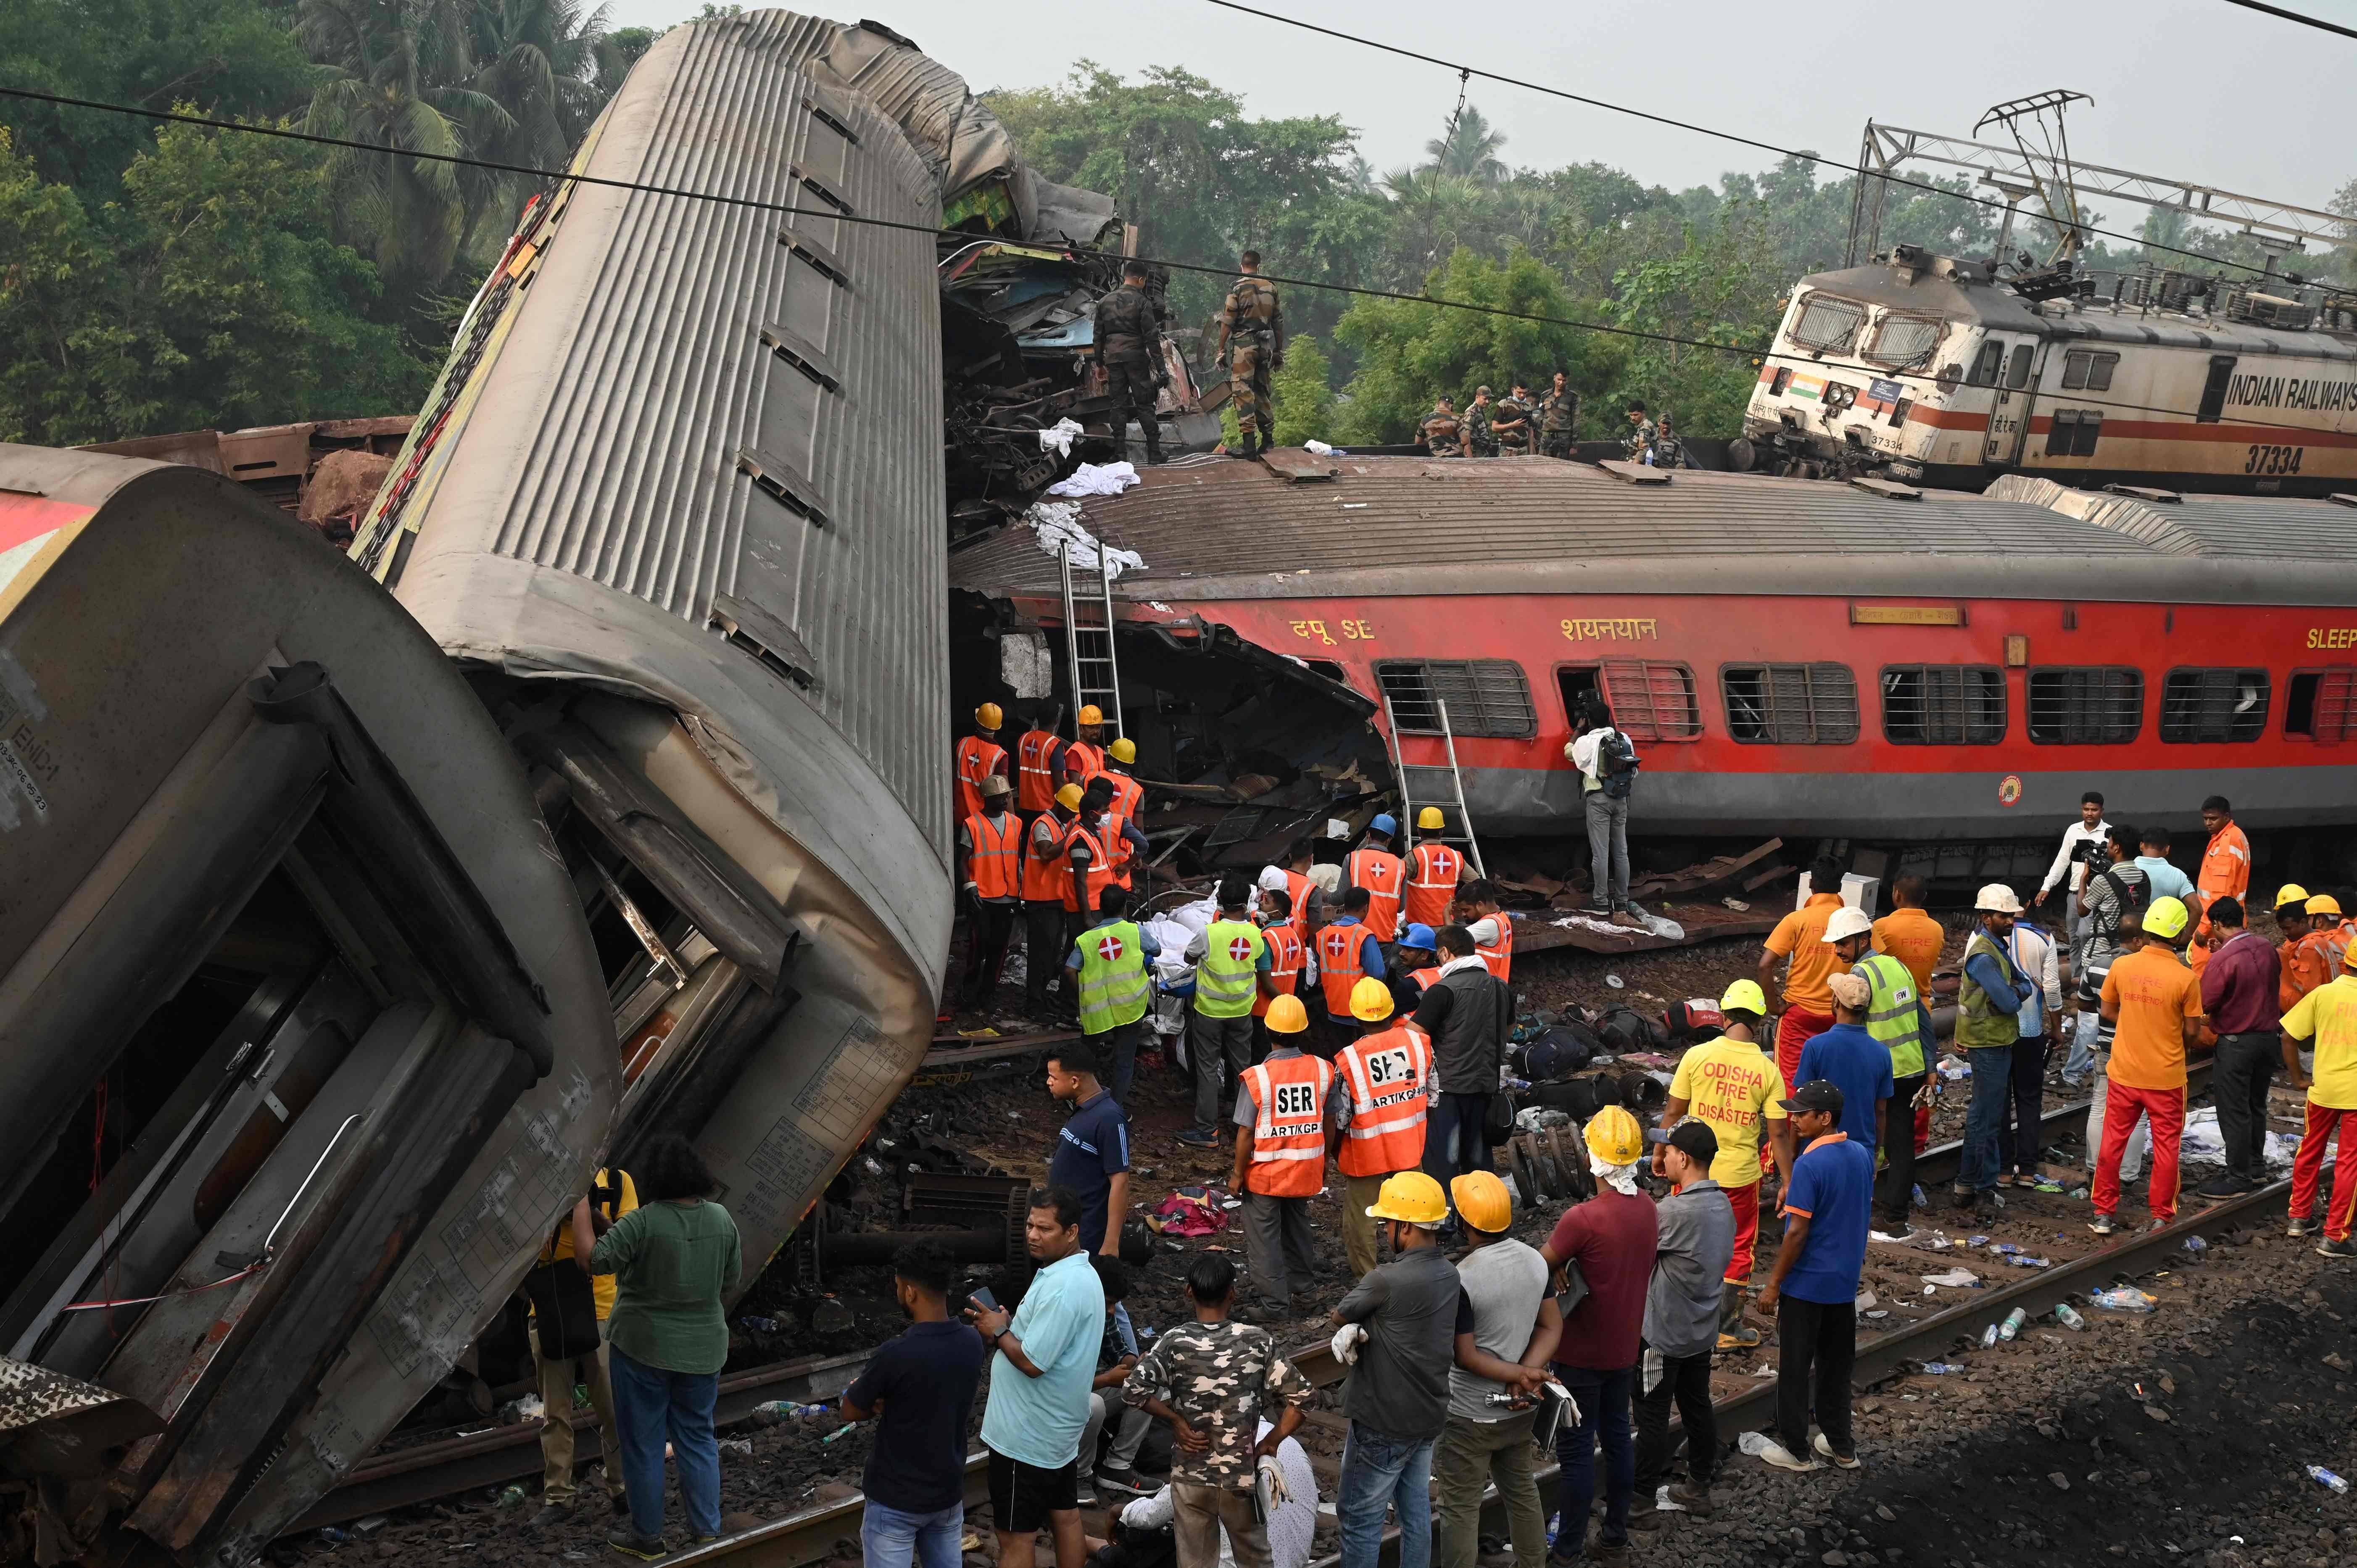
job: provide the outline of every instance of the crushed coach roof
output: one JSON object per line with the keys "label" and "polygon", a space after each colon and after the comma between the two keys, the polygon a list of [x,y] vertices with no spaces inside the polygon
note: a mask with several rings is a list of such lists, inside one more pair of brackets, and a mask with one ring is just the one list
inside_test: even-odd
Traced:
{"label": "crushed coach roof", "polygon": [[2357,503],[2308,498],[2293,499],[2154,491],[2146,493],[2076,490],[2051,480],[2015,475],[2001,477],[1990,489],[1990,497],[2027,501],[2123,534],[2156,550],[2174,554],[2212,557],[2287,558],[2316,563],[2357,563]]}

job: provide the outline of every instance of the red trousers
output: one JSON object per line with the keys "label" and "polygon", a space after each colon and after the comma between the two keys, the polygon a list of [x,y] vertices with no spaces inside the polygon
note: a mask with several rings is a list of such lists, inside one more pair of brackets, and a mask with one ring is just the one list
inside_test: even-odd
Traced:
{"label": "red trousers", "polygon": [[[1723,1279],[1725,1283],[1748,1284],[1751,1279],[1755,1264],[1755,1249],[1759,1225],[1760,1185],[1753,1183],[1743,1187],[1724,1188],[1735,1218],[1734,1249]],[[2357,1159],[2348,1163],[2357,1168]]]}
{"label": "red trousers", "polygon": [[2352,1236],[2352,1209],[2357,1209],[2357,1109],[2341,1109],[2319,1105],[2310,1101],[2307,1105],[2304,1134],[2295,1159],[2289,1212],[2294,1218],[2313,1215],[2326,1148],[2337,1128],[2340,1139],[2332,1192],[2324,1220],[2324,1232],[2328,1239],[2344,1240]]}
{"label": "red trousers", "polygon": [[1776,1058],[1778,1069],[1787,1095],[1800,1087],[1793,1079],[1806,1042],[1834,1026],[1835,1019],[1789,1004],[1780,1021],[1776,1039]]}
{"label": "red trousers", "polygon": [[2184,1121],[2185,1090],[2139,1090],[2108,1079],[2103,1139],[2093,1190],[2093,1207],[2099,1215],[2116,1216],[2121,1195],[2119,1170],[2127,1143],[2139,1116],[2149,1118],[2153,1160],[2149,1178],[2149,1207],[2155,1219],[2166,1221],[2175,1219],[2179,1189],[2179,1151]]}

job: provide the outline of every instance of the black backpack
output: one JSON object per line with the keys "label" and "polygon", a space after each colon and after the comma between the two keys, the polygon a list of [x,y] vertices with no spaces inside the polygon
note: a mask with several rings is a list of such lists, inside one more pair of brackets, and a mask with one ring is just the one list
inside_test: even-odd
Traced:
{"label": "black backpack", "polygon": [[2150,877],[2140,875],[2131,884],[2118,875],[2119,867],[2115,865],[2107,868],[2098,875],[2112,886],[2117,899],[2121,915],[2107,936],[2115,938],[2120,935],[2128,915],[2142,913],[2150,899]]}
{"label": "black backpack", "polygon": [[1603,793],[1610,799],[1627,799],[1631,796],[1641,763],[1629,738],[1616,727],[1607,731],[1598,743],[1598,773]]}
{"label": "black backpack", "polygon": [[1659,1024],[1625,1005],[1616,1005],[1606,1010],[1597,1020],[1597,1032],[1607,1052],[1615,1056],[1663,1050],[1667,1044],[1666,1033]]}

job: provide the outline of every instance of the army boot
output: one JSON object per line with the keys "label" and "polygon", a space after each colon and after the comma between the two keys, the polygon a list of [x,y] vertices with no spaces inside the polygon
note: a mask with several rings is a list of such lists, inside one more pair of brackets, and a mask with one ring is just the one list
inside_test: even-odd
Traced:
{"label": "army boot", "polygon": [[1743,1322],[1743,1287],[1734,1283],[1723,1283],[1719,1326],[1718,1348],[1722,1351],[1748,1348],[1758,1346],[1762,1340],[1759,1329]]}

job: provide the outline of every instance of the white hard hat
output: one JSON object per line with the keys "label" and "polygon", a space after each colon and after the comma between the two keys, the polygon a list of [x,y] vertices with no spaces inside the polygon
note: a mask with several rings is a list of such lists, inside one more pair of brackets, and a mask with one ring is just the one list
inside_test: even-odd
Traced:
{"label": "white hard hat", "polygon": [[1975,907],[1976,911],[2020,914],[2023,908],[2017,895],[2009,886],[1999,882],[1982,886],[1978,892]]}
{"label": "white hard hat", "polygon": [[1828,943],[1835,943],[1871,932],[1873,921],[1863,910],[1846,906],[1831,915],[1823,940]]}

